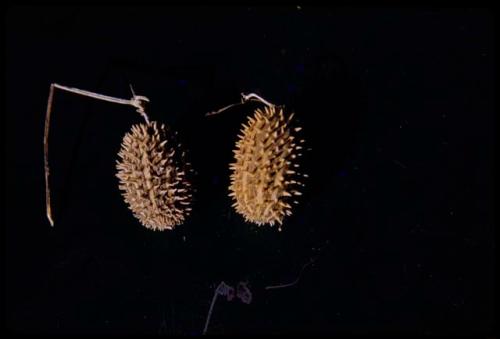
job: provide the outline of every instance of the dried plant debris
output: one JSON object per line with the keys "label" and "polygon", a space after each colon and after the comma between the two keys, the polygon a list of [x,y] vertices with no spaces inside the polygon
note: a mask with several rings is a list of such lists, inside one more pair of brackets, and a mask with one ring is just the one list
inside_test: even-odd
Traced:
{"label": "dried plant debris", "polygon": [[190,165],[185,159],[185,152],[181,151],[181,145],[175,141],[172,133],[164,124],[159,125],[154,121],[148,124],[138,124],[133,126],[130,132],[126,134],[123,140],[119,154],[121,160],[117,161],[117,176],[120,181],[119,187],[126,202],[136,218],[146,227],[153,230],[169,230],[183,223],[191,211],[192,195],[192,189],[188,178],[192,171]]}
{"label": "dried plant debris", "polygon": [[243,124],[243,128],[235,149],[235,162],[230,165],[232,172],[231,176],[230,195],[233,199],[236,211],[244,217],[246,221],[253,222],[260,226],[266,224],[273,226],[276,222],[280,231],[284,217],[292,214],[292,208],[291,203],[297,203],[295,198],[301,194],[298,189],[303,186],[302,179],[308,175],[298,173],[299,162],[303,140],[299,140],[297,135],[302,127],[292,127],[293,114],[286,116],[282,107],[270,106],[263,110],[257,109],[253,116],[249,117],[247,125]]}

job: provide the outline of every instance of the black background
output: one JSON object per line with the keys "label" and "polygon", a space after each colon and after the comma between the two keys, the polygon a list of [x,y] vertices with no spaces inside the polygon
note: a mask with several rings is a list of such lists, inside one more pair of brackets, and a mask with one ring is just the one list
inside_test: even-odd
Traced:
{"label": "black background", "polygon": [[[12,7],[6,13],[6,105],[4,127],[6,141],[6,320],[9,330],[22,333],[134,333],[201,334],[215,286],[222,280],[231,285],[247,280],[254,296],[251,305],[219,298],[207,333],[376,333],[459,334],[492,332],[494,287],[493,227],[494,77],[493,14],[485,9],[426,9],[298,7],[240,7],[121,7]],[[151,118],[168,124],[180,134],[198,175],[193,179],[197,192],[192,217],[172,232],[153,232],[141,226],[122,201],[115,176],[115,162],[123,135],[142,118],[130,107],[103,102],[56,90],[50,137],[51,184],[56,225],[52,229],[46,219],[42,143],[48,90],[51,82],[130,99],[129,84],[152,101],[148,111]],[[310,150],[303,165],[310,178],[300,203],[279,234],[275,228],[248,225],[232,210],[227,190],[232,150],[240,125],[257,105],[249,104],[209,118],[204,114],[240,100],[240,92],[254,92],[295,112]],[[265,290],[265,286],[292,282],[310,259],[297,285],[283,289]]]}

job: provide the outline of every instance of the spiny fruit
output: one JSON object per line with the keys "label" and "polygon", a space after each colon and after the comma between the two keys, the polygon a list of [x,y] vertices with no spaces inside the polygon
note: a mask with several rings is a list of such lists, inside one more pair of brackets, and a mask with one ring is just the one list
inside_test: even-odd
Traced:
{"label": "spiny fruit", "polygon": [[298,161],[304,140],[297,140],[296,132],[300,131],[302,127],[292,127],[293,113],[286,118],[282,108],[271,106],[263,110],[257,109],[252,117],[248,117],[248,125],[244,125],[235,148],[235,162],[230,165],[232,172],[231,176],[230,195],[234,201],[233,208],[248,221],[261,225],[268,224],[272,226],[277,223],[280,231],[285,215],[292,215],[290,202],[298,203],[292,198],[301,194],[298,190],[298,186],[304,186],[301,182],[302,177],[308,176],[297,172]]}
{"label": "spiny fruit", "polygon": [[162,124],[158,126],[156,122],[134,125],[129,133],[124,136],[119,155],[121,160],[117,162],[117,176],[120,180],[119,187],[126,202],[136,218],[146,227],[153,230],[161,230],[172,229],[176,226],[182,224],[191,211],[190,207],[192,196],[191,186],[187,178],[191,171],[190,164],[185,161],[185,152],[180,151],[181,145],[174,141],[174,136],[169,129]]}

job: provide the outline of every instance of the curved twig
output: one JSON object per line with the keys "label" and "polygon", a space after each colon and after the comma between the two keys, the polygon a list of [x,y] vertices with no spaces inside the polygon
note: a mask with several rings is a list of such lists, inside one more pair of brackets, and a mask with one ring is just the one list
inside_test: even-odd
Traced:
{"label": "curved twig", "polygon": [[214,292],[214,295],[212,299],[211,306],[210,306],[205,325],[203,332],[203,334],[205,334],[208,328],[208,324],[209,324],[213,308],[217,298],[219,294],[224,295],[224,292],[229,288],[228,284],[227,286],[223,280],[217,287]]}
{"label": "curved twig", "polygon": [[255,101],[260,102],[268,106],[268,107],[272,107],[275,106],[275,105],[267,101],[258,95],[254,93],[251,93],[247,94],[241,93],[241,102],[228,105],[216,111],[209,112],[204,116],[210,116],[218,114],[230,108],[240,105],[242,105],[250,101]]}
{"label": "curved twig", "polygon": [[281,288],[290,287],[298,283],[301,277],[302,273],[305,268],[313,263],[316,260],[312,259],[304,265],[303,266],[299,273],[298,277],[293,282],[285,284],[274,285],[265,287],[266,290],[275,289]]}
{"label": "curved twig", "polygon": [[241,93],[242,99],[243,102],[252,101],[250,100],[257,101],[258,101],[268,106],[268,107],[272,107],[275,105],[267,101],[258,95],[254,93],[250,93],[246,95],[243,93]]}
{"label": "curved twig", "polygon": [[52,215],[51,202],[49,183],[49,179],[50,171],[48,159],[48,143],[50,120],[54,90],[56,88],[73,93],[104,101],[120,104],[129,105],[135,107],[137,112],[143,117],[147,124],[149,124],[149,119],[145,111],[145,103],[149,102],[148,98],[144,96],[138,96],[133,93],[132,99],[122,99],[104,95],[88,91],[70,87],[63,86],[55,83],[51,83],[50,87],[46,113],[44,133],[44,159],[45,181],[46,209],[47,217],[52,227],[54,224],[54,220]]}

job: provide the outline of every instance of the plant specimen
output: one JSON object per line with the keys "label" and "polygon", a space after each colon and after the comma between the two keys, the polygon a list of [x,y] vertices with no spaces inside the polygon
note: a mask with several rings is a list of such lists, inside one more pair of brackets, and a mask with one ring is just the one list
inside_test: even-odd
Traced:
{"label": "plant specimen", "polygon": [[167,230],[183,223],[191,210],[192,191],[188,176],[191,172],[191,166],[187,161],[181,144],[176,141],[175,134],[163,124],[159,124],[155,121],[150,121],[145,111],[145,106],[149,101],[148,97],[135,95],[132,88],[132,98],[128,100],[103,95],[53,83],[50,88],[45,122],[44,145],[44,154],[46,205],[47,218],[54,227],[50,196],[49,177],[50,172],[48,158],[48,140],[53,97],[55,88],[69,92],[109,102],[133,106],[146,122],[133,125],[130,132],[125,135],[123,139],[116,167],[119,180],[119,187],[126,203],[140,223],[148,229],[157,230]]}

